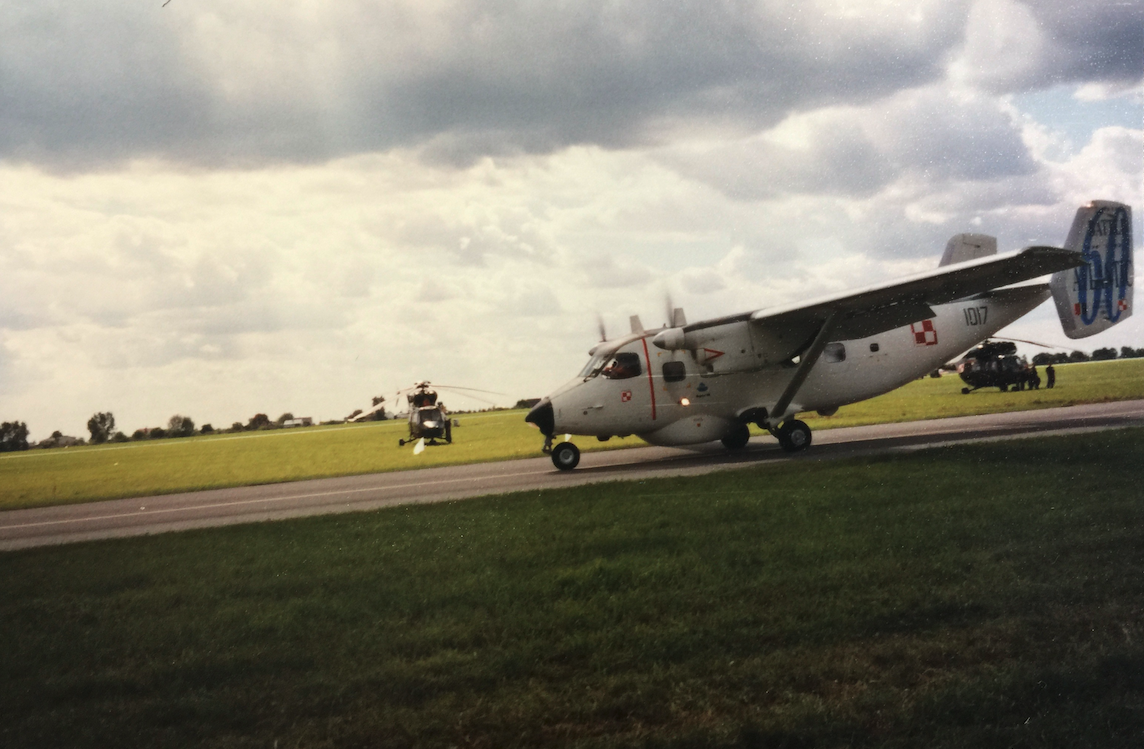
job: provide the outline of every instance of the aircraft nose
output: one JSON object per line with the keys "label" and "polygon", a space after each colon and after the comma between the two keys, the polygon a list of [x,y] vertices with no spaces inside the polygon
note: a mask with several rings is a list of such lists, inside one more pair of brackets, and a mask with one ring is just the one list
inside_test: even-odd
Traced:
{"label": "aircraft nose", "polygon": [[527,415],[525,421],[534,425],[546,436],[552,436],[555,430],[555,421],[554,410],[551,401],[546,397],[541,400],[537,405],[533,407]]}

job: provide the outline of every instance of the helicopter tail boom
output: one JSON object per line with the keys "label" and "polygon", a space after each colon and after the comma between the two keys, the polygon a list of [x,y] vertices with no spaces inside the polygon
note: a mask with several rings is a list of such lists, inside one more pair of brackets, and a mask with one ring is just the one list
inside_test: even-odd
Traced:
{"label": "helicopter tail boom", "polygon": [[1083,338],[1104,331],[1131,316],[1133,300],[1133,245],[1131,207],[1110,201],[1093,201],[1078,209],[1064,247],[1081,254],[1083,264],[1078,267],[1054,273],[1050,285],[1063,330],[1070,339]]}

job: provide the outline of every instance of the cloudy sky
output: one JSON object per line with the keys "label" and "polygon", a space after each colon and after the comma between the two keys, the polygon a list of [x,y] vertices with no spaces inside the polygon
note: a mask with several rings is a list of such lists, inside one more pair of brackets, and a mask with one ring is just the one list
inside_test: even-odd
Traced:
{"label": "cloudy sky", "polygon": [[[82,436],[94,411],[112,411],[121,430],[163,425],[176,413],[221,427],[261,412],[331,419],[420,379],[505,392],[501,405],[544,394],[576,372],[597,337],[597,313],[617,334],[637,312],[648,326],[662,324],[667,294],[694,319],[796,300],[934,267],[949,236],[966,230],[995,234],[1003,251],[1035,243],[1061,244],[1077,205],[1095,197],[1132,203],[1137,237],[1144,236],[1144,4],[1118,1],[668,0],[529,2],[522,0],[169,0],[0,0],[0,420],[25,420],[37,441],[56,431]],[[1064,344],[1050,303],[1008,330],[1010,335]],[[1081,347],[1144,345],[1144,314]],[[450,395],[454,408],[484,405]]]}

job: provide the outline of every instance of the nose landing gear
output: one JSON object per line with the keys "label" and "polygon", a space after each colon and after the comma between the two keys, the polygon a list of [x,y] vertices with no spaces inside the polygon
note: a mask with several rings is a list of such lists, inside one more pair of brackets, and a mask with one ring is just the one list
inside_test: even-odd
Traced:
{"label": "nose landing gear", "polygon": [[551,458],[555,467],[563,471],[573,470],[578,464],[580,459],[580,451],[577,446],[570,442],[562,442],[551,449]]}

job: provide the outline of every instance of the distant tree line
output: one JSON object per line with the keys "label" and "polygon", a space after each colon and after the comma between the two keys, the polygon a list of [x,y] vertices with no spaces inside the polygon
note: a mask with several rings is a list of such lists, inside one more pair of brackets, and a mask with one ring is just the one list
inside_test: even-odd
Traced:
{"label": "distant tree line", "polygon": [[1034,365],[1058,364],[1093,361],[1106,361],[1118,359],[1144,358],[1144,348],[1134,348],[1127,346],[1122,346],[1119,351],[1113,348],[1100,348],[1093,351],[1091,355],[1078,350],[1067,353],[1038,353],[1031,359]]}
{"label": "distant tree line", "polygon": [[[88,445],[186,437],[213,434],[219,432],[209,422],[198,429],[192,417],[176,414],[168,420],[166,427],[155,427],[136,429],[130,437],[117,429],[114,415],[110,412],[96,412],[88,421],[89,439],[69,436],[55,430],[51,436],[33,445],[28,442],[28,428],[25,422],[4,422],[0,427],[0,452],[22,451],[33,448],[46,449]],[[259,413],[252,417],[246,425],[236,421],[229,429],[223,430],[228,433],[281,428],[288,421],[295,419],[288,411],[272,422],[266,414]]]}

